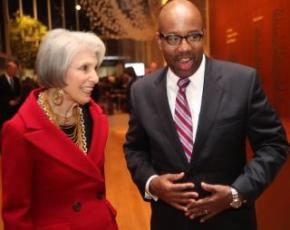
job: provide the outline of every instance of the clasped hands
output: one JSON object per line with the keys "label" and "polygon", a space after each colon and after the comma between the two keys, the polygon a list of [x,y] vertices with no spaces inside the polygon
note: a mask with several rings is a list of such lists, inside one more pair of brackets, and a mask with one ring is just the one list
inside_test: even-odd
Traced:
{"label": "clasped hands", "polygon": [[155,177],[150,183],[149,188],[150,193],[156,196],[163,201],[176,208],[184,212],[187,217],[191,219],[201,217],[200,222],[204,222],[222,211],[230,207],[230,204],[232,200],[232,196],[230,186],[224,185],[220,185],[210,184],[203,182],[201,184],[202,189],[203,189],[211,194],[203,198],[199,198],[199,194],[194,190],[195,184],[190,182],[181,183],[177,181],[181,180],[184,176],[184,172],[177,174],[166,174],[159,176]]}

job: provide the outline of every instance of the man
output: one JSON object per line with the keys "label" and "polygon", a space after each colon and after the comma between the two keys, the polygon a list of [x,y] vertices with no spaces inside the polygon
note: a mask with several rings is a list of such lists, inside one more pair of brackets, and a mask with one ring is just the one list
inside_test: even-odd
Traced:
{"label": "man", "polygon": [[17,111],[19,106],[20,98],[20,83],[19,79],[15,76],[18,70],[18,66],[16,62],[13,60],[8,60],[6,63],[6,67],[5,74],[1,75],[0,78],[0,130],[1,128],[3,123],[7,120],[11,118]]}
{"label": "man", "polygon": [[[136,82],[131,89],[132,110],[124,149],[128,167],[136,184],[144,198],[151,201],[152,212],[151,221],[151,229],[156,229],[232,230],[256,229],[256,220],[254,202],[272,181],[280,168],[287,158],[288,142],[283,128],[262,90],[255,69],[236,64],[209,59],[204,55],[202,40],[204,35],[202,18],[199,11],[190,1],[184,0],[171,1],[162,8],[159,16],[157,37],[160,48],[167,63],[168,67]],[[250,161],[246,163],[246,137],[248,138],[255,154]]]}

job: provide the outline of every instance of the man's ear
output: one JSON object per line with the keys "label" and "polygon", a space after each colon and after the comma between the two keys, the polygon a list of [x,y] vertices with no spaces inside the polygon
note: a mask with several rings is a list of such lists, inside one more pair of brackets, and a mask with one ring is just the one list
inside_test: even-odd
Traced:
{"label": "man's ear", "polygon": [[162,50],[161,46],[161,42],[162,42],[160,37],[160,33],[158,32],[156,32],[155,35],[155,39],[157,42],[159,49]]}

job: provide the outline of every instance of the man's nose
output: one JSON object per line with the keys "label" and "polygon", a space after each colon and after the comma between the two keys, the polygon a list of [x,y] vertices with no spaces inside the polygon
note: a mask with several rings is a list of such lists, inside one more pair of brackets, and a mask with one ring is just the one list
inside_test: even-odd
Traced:
{"label": "man's nose", "polygon": [[182,39],[179,45],[178,46],[178,50],[182,52],[186,51],[191,50],[192,47],[191,46],[184,37],[183,39],[182,37]]}

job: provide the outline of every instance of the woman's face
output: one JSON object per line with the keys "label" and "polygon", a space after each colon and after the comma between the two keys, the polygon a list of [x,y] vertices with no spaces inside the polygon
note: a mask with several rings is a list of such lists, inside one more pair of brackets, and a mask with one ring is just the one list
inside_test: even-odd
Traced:
{"label": "woman's face", "polygon": [[74,103],[81,104],[85,104],[89,102],[94,87],[98,82],[99,78],[96,71],[98,63],[97,58],[95,53],[89,49],[84,49],[75,55],[65,75],[65,81],[67,85],[63,89],[65,96],[65,100],[70,101]]}

